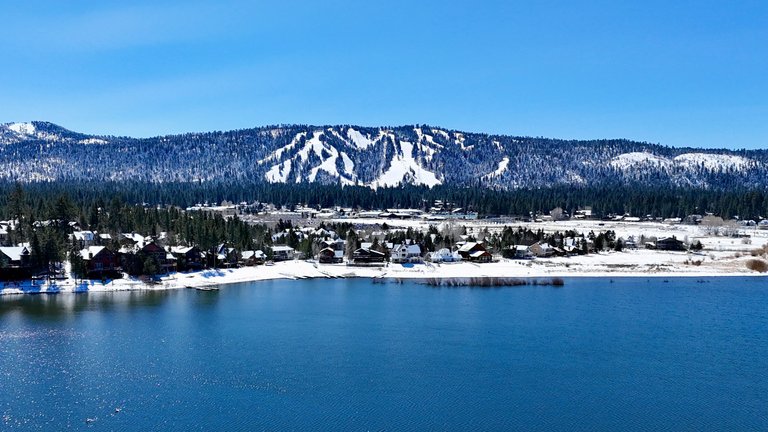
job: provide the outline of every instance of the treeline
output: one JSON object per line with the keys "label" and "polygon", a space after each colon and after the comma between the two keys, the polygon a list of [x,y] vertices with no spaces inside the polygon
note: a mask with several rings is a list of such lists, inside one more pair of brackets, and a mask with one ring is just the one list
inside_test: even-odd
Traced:
{"label": "treeline", "polygon": [[[144,183],[140,182],[74,182],[32,183],[23,185],[25,201],[31,212],[39,217],[51,213],[51,207],[58,197],[64,196],[81,212],[90,213],[95,204],[118,203],[129,206],[137,204],[186,207],[199,203],[219,203],[225,200],[236,202],[259,202],[291,207],[300,204],[318,207],[339,206],[366,209],[403,208],[428,209],[436,199],[448,201],[459,207],[478,212],[483,217],[506,215],[526,216],[532,213],[546,214],[553,208],[559,207],[572,214],[577,209],[589,206],[596,217],[626,213],[636,216],[679,217],[710,212],[725,218],[737,217],[755,219],[768,216],[768,190],[738,188],[727,190],[713,190],[682,188],[634,187],[619,184],[599,187],[560,187],[503,191],[477,187],[438,186],[431,188],[423,186],[407,186],[374,190],[367,187],[308,184],[270,184],[259,182]],[[14,183],[0,183],[0,215],[10,219],[8,197],[15,187]]]}
{"label": "treeline", "polygon": [[36,189],[16,184],[2,194],[0,209],[7,220],[18,221],[15,225],[10,225],[5,243],[9,245],[29,244],[33,269],[54,271],[56,265],[79,251],[81,246],[69,236],[75,230],[89,230],[110,235],[111,239],[104,243],[115,251],[119,249],[119,233],[135,233],[156,238],[162,234],[166,245],[195,245],[204,250],[211,250],[218,245],[226,244],[239,250],[263,249],[272,243],[269,229],[265,226],[247,224],[236,217],[227,219],[218,214],[199,212],[185,212],[176,207],[141,206],[123,201],[120,195],[92,196],[88,194],[79,194],[77,189],[67,190],[56,187]]}

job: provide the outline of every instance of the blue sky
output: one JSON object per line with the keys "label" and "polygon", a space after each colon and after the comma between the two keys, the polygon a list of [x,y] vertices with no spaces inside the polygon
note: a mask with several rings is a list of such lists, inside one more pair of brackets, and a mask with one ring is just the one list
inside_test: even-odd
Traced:
{"label": "blue sky", "polygon": [[422,123],[469,131],[566,138],[627,138],[678,146],[768,148],[768,2],[570,1],[380,1],[272,2],[223,0],[215,2],[175,1],[4,1],[0,30],[0,122],[48,120],[74,130],[90,133],[142,136],[191,131],[224,130],[282,123],[389,125]]}

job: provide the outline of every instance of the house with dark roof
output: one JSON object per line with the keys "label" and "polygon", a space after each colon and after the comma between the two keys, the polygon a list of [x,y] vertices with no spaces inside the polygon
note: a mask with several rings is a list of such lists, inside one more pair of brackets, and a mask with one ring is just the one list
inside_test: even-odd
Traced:
{"label": "house with dark roof", "polygon": [[13,280],[26,279],[32,277],[31,256],[31,251],[26,247],[0,247],[0,280]]}
{"label": "house with dark roof", "polygon": [[120,261],[118,255],[114,252],[106,247],[102,246],[90,246],[80,251],[80,255],[85,265],[85,277],[92,279],[115,278],[120,276]]}
{"label": "house with dark roof", "polygon": [[203,252],[196,246],[175,246],[170,248],[170,252],[176,260],[177,271],[194,271],[199,270],[205,267],[205,264]]}
{"label": "house with dark roof", "polygon": [[386,258],[385,253],[371,249],[367,248],[359,248],[353,252],[352,257],[352,263],[358,264],[384,263]]}
{"label": "house with dark roof", "polygon": [[676,251],[685,251],[686,249],[684,243],[676,238],[677,237],[673,236],[659,239],[655,242],[655,249],[659,250]]}
{"label": "house with dark roof", "polygon": [[317,258],[319,263],[326,264],[339,263],[343,263],[344,251],[342,250],[337,250],[331,247],[327,247],[319,251]]}
{"label": "house with dark roof", "polygon": [[473,262],[492,262],[492,254],[486,250],[482,243],[478,242],[465,242],[457,251],[463,260]]}

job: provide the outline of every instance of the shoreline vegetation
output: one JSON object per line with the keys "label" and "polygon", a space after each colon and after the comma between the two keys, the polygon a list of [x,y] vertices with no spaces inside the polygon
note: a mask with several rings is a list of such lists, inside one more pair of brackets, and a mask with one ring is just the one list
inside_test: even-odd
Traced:
{"label": "shoreline vegetation", "polygon": [[556,287],[565,286],[564,278],[556,277],[545,279],[532,278],[534,279],[491,277],[479,277],[457,278],[438,278],[427,278],[422,284],[434,287],[470,287],[493,288],[523,286],[552,286]]}

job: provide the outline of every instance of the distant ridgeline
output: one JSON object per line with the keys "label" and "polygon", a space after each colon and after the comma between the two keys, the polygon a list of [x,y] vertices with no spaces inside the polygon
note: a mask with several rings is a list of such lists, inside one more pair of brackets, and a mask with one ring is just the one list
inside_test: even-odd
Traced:
{"label": "distant ridgeline", "polygon": [[418,207],[433,199],[447,199],[485,214],[520,214],[559,207],[567,210],[589,204],[599,213],[631,213],[637,215],[675,216],[710,211],[726,216],[767,217],[768,150],[735,151],[676,148],[624,140],[579,141],[466,133],[426,126],[385,127],[283,125],[224,132],[193,133],[142,139],[80,134],[46,122],[0,124],[0,182],[28,184],[24,188],[46,193],[61,189],[83,198],[107,193],[118,194],[128,202],[187,205],[205,201],[258,201],[280,204],[340,205],[372,208],[393,207]]}

